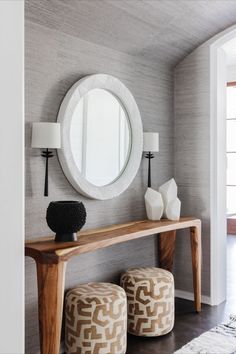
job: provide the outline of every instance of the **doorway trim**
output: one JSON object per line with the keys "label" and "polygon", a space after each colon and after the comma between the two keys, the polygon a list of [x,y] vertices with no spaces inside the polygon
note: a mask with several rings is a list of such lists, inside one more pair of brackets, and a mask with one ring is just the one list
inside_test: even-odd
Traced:
{"label": "doorway trim", "polygon": [[210,154],[211,158],[210,184],[211,206],[211,220],[210,224],[211,230],[211,255],[210,259],[211,269],[211,305],[217,305],[226,300],[226,239],[226,172],[226,140],[224,132],[226,131],[225,103],[226,99],[226,61],[225,54],[222,47],[228,41],[236,37],[236,26],[232,26],[209,41],[210,49],[210,123],[211,131],[210,135],[211,141],[211,150]]}

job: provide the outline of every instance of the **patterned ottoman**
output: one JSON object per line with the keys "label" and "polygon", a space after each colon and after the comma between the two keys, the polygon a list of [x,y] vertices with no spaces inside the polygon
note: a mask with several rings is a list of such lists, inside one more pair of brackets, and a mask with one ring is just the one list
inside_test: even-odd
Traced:
{"label": "patterned ottoman", "polygon": [[65,346],[67,354],[125,354],[126,350],[127,324],[127,304],[126,295],[123,289],[116,285],[108,283],[91,283],[82,285],[68,292],[66,297],[65,304]]}
{"label": "patterned ottoman", "polygon": [[158,336],[163,335],[171,331],[174,325],[174,281],[173,276],[170,272],[163,269],[152,267],[146,268],[137,268],[126,271],[121,278],[121,285],[126,292],[128,303],[128,332],[138,336]]}

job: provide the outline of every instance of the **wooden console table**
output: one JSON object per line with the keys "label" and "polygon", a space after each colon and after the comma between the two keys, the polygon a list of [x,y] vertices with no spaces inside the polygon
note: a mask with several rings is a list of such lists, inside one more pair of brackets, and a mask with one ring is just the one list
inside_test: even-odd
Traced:
{"label": "wooden console table", "polygon": [[39,323],[41,354],[59,354],[61,330],[63,308],[65,272],[67,261],[72,257],[83,253],[90,252],[116,244],[136,239],[154,234],[159,234],[159,266],[172,271],[176,234],[176,230],[190,228],[190,234],[192,258],[193,281],[195,304],[195,308],[198,313],[201,309],[201,220],[193,218],[181,218],[180,221],[171,221],[167,220],[155,221],[143,220],[145,221],[137,221],[94,230],[86,231],[78,233],[78,242],[57,243],[53,241],[53,237],[41,238],[26,242],[25,252],[26,256],[30,256],[36,261],[37,269],[38,295]]}

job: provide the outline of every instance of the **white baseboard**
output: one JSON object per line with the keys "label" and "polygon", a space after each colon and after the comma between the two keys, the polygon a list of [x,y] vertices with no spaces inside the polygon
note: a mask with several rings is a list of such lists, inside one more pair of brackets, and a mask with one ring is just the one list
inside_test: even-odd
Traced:
{"label": "white baseboard", "polygon": [[[194,300],[194,295],[193,293],[180,290],[176,289],[175,292],[175,297],[176,297],[192,301]],[[202,303],[210,305],[212,305],[211,298],[208,296],[202,295]]]}

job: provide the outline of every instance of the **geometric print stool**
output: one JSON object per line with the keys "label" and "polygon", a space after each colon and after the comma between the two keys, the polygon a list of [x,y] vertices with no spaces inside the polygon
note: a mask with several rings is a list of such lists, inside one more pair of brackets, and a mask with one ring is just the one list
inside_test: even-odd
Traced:
{"label": "geometric print stool", "polygon": [[125,354],[126,350],[127,328],[127,304],[126,295],[123,289],[116,285],[108,283],[88,283],[90,284],[81,285],[77,288],[69,291],[66,296],[65,305],[65,346],[67,354]]}
{"label": "geometric print stool", "polygon": [[126,292],[128,305],[128,332],[135,335],[149,337],[154,336],[158,336],[166,334],[172,330],[174,325],[174,280],[173,276],[170,272],[163,269],[152,267],[145,268],[137,268],[126,271],[121,278],[121,285]]}

